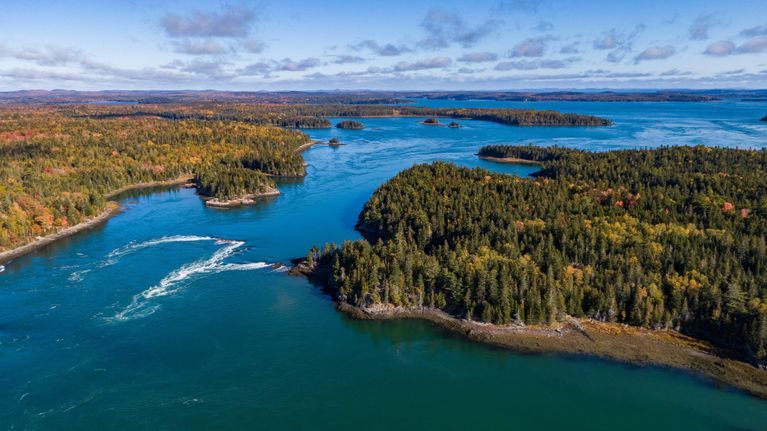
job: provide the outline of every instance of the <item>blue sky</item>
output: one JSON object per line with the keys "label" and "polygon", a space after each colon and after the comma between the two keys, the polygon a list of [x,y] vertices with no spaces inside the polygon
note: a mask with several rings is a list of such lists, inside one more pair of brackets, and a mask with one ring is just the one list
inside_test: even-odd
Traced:
{"label": "blue sky", "polygon": [[0,0],[0,90],[68,88],[86,90],[113,89],[216,89],[231,90],[318,89],[471,90],[585,88],[764,88],[767,81],[767,0],[696,1],[681,0],[607,1],[512,0],[434,1],[333,1],[271,0],[240,2],[198,1],[22,1]]}

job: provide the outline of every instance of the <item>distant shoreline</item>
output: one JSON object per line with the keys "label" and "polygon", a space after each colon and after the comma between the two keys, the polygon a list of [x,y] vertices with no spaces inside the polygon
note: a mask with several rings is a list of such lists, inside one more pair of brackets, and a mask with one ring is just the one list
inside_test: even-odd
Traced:
{"label": "distant shoreline", "polygon": [[[433,115],[432,118],[448,120],[473,121],[480,121],[503,125],[510,127],[597,127],[605,127],[610,126],[607,124],[576,125],[566,124],[509,124],[496,121],[489,119],[468,117],[445,115]],[[394,114],[390,115],[358,115],[328,116],[332,118],[348,118],[371,119],[407,118],[424,118],[429,116],[417,114]],[[436,124],[425,124],[430,125],[448,126],[444,123]],[[315,129],[317,128],[301,127],[298,129]],[[420,120],[418,124],[424,124]],[[329,129],[332,127],[328,127],[324,129]]]}
{"label": "distant shoreline", "polygon": [[408,308],[381,305],[363,308],[335,301],[336,308],[356,319],[367,320],[385,320],[414,319],[428,321],[474,341],[511,349],[518,352],[540,354],[551,353],[569,355],[586,355],[641,366],[650,365],[668,367],[703,376],[719,383],[728,385],[760,398],[767,399],[767,371],[737,359],[730,352],[672,330],[653,330],[620,324],[573,318],[550,325],[496,325],[456,318],[441,310],[429,308]]}
{"label": "distant shoreline", "polygon": [[[81,232],[89,230],[104,223],[113,216],[121,212],[122,208],[120,204],[114,201],[107,202],[107,208],[96,216],[77,224],[38,238],[32,241],[8,250],[0,252],[0,263],[4,263],[31,253],[47,246],[61,239],[73,236]],[[193,177],[190,175],[185,175],[175,179],[169,180],[139,183],[119,188],[106,194],[105,197],[109,199],[128,191],[155,187],[170,186],[187,184]]]}

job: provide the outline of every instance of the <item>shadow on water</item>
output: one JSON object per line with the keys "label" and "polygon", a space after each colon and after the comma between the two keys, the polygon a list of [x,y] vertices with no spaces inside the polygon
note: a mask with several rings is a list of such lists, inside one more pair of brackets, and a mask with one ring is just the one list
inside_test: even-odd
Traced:
{"label": "shadow on water", "polygon": [[701,384],[722,391],[752,397],[746,392],[715,380],[695,371],[660,365],[645,365],[615,360],[591,354],[552,352],[533,352],[517,350],[511,347],[479,342],[468,339],[463,335],[430,321],[416,318],[409,318],[386,320],[361,320],[337,310],[344,325],[356,333],[364,335],[372,340],[374,344],[381,346],[391,346],[398,351],[403,347],[417,345],[432,355],[447,351],[476,356],[480,354],[484,361],[500,366],[515,358],[522,359],[549,358],[553,360],[565,360],[578,367],[583,366],[592,367],[596,366],[607,367],[633,373],[642,373],[648,370],[656,370],[686,378],[691,378]]}
{"label": "shadow on water", "polygon": [[153,186],[127,190],[113,196],[109,200],[117,201],[122,203],[129,199],[136,199],[163,192],[177,192],[182,189],[187,188],[182,185],[175,185]]}

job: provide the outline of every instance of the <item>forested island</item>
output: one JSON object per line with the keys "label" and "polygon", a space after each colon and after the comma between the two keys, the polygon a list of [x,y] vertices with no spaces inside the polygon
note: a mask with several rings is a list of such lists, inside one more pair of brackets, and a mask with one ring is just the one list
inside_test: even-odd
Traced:
{"label": "forested island", "polygon": [[340,122],[335,126],[338,128],[343,129],[360,130],[364,129],[364,124],[360,122],[351,120],[348,120]]}
{"label": "forested island", "polygon": [[532,351],[556,351],[589,353],[637,363],[657,363],[701,372],[760,396],[767,396],[767,372],[748,363],[764,365],[767,349],[767,152],[704,147],[675,147],[650,150],[627,150],[596,153],[558,148],[496,146],[481,149],[480,154],[540,162],[541,169],[532,180],[444,163],[413,166],[381,186],[364,206],[357,227],[367,239],[312,249],[298,268],[329,289],[341,308],[365,318],[417,317],[435,321],[475,339]]}
{"label": "forested island", "polygon": [[234,161],[230,163],[220,163],[211,167],[203,168],[195,176],[194,180],[198,193],[204,197],[207,206],[223,208],[251,204],[256,202],[259,197],[271,196],[279,194],[272,181],[264,172],[243,166],[242,162]]}

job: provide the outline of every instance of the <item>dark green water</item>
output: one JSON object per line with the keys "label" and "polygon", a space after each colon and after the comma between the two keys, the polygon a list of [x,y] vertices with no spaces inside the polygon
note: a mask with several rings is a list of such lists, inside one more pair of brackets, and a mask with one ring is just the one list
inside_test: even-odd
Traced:
{"label": "dark green water", "polygon": [[608,129],[516,128],[466,120],[464,129],[419,126],[416,119],[369,119],[364,131],[332,130],[308,131],[319,140],[337,135],[347,145],[337,148],[315,147],[305,153],[309,174],[302,182],[281,184],[282,195],[254,207],[225,211],[206,209],[191,190],[167,190],[124,197],[125,211],[101,227],[9,264],[0,276],[0,429],[84,430],[88,429],[592,429],[767,429],[767,402],[676,371],[628,366],[594,359],[522,355],[471,343],[420,321],[358,322],[339,314],[316,287],[265,265],[304,255],[311,245],[360,237],[352,228],[363,203],[380,183],[415,163],[442,159],[526,176],[532,168],[479,162],[474,155],[486,143],[534,142],[598,149],[690,143],[748,146],[767,145],[767,126],[757,122],[767,107],[754,104],[569,104],[554,107],[569,111],[598,113],[616,120],[616,126]]}

